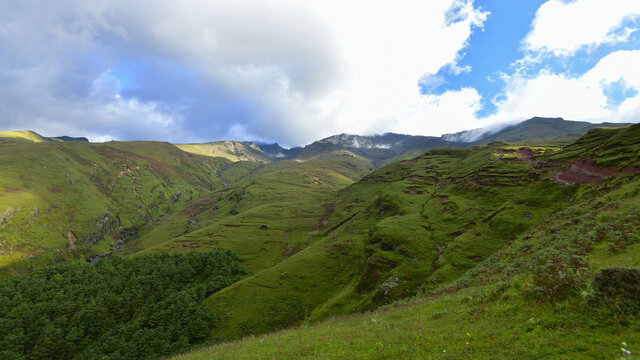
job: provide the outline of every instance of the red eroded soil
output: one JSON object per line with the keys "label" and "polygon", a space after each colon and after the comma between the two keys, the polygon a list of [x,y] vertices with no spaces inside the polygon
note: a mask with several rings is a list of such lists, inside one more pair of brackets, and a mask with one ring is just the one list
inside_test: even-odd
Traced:
{"label": "red eroded soil", "polygon": [[556,176],[553,180],[566,184],[593,184],[602,185],[603,181],[606,179],[616,175],[631,174],[639,173],[640,169],[636,168],[630,168],[622,171],[618,171],[614,168],[600,168],[594,165],[591,159],[579,161],[571,164],[569,169],[556,172]]}
{"label": "red eroded soil", "polygon": [[527,160],[532,160],[534,155],[534,151],[533,153],[532,149],[523,147],[523,148],[518,149],[517,152],[519,156],[520,159]]}

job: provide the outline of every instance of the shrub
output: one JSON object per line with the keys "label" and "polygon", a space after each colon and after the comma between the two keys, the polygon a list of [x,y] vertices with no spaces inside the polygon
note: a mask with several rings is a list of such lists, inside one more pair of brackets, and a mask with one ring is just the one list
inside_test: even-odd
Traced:
{"label": "shrub", "polygon": [[592,284],[595,300],[604,303],[626,313],[634,313],[640,310],[640,268],[630,268],[612,267],[603,269],[595,275]]}
{"label": "shrub", "polygon": [[534,295],[538,297],[545,297],[549,298],[565,296],[576,292],[584,282],[584,279],[587,269],[581,257],[556,254],[548,258],[533,269]]}

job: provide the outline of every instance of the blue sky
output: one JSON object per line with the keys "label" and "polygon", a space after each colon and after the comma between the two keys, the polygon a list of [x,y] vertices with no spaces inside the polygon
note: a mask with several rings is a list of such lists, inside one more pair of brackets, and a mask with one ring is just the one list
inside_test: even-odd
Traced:
{"label": "blue sky", "polygon": [[0,129],[31,129],[48,136],[88,136],[92,141],[123,140],[165,140],[175,142],[195,142],[229,139],[277,142],[290,146],[303,144],[341,132],[364,134],[394,132],[435,136],[479,127],[489,131],[539,115],[595,122],[638,122],[640,111],[640,5],[637,0],[537,0],[517,1],[495,0],[421,0],[350,2],[335,0],[240,0],[232,2],[220,0],[118,0],[93,2],[66,0],[38,4],[16,0],[0,0]]}
{"label": "blue sky", "polygon": [[497,110],[491,100],[500,93],[505,84],[500,80],[500,74],[509,71],[512,64],[522,57],[521,42],[529,32],[537,9],[546,1],[542,0],[512,1],[495,0],[474,1],[474,5],[490,13],[482,29],[471,34],[466,47],[462,49],[457,66],[464,68],[469,66],[469,70],[458,73],[449,66],[442,67],[434,76],[443,83],[435,88],[421,85],[422,93],[442,94],[445,90],[458,90],[465,87],[473,87],[483,95],[482,108],[477,115],[481,117],[486,116]]}
{"label": "blue sky", "polygon": [[[442,67],[437,73],[426,78],[432,81],[419,82],[421,93],[440,95],[447,91],[456,91],[469,86],[475,89],[482,95],[481,106],[476,115],[480,118],[485,118],[498,112],[495,101],[503,96],[507,84],[501,80],[501,75],[514,72],[515,63],[527,55],[527,51],[523,46],[522,42],[531,30],[537,11],[547,0],[512,1],[492,0],[474,1],[475,5],[490,13],[481,31],[474,32],[469,38],[467,46],[460,52],[460,58],[457,62],[456,67],[469,69],[461,72],[449,66]],[[614,44],[604,44],[582,48],[570,56],[542,56],[539,63],[532,64],[522,70],[529,76],[534,77],[541,71],[546,70],[555,73],[565,73],[572,77],[578,77],[589,71],[606,55],[619,50],[640,50],[640,31],[632,34],[626,41]],[[629,86],[621,79],[608,84],[603,85],[603,92],[608,100],[608,106],[613,107],[620,105],[623,101],[638,94],[638,89]],[[613,31],[618,32],[625,27],[640,29],[638,15],[622,21]],[[571,21],[567,18],[567,26],[571,26]]]}

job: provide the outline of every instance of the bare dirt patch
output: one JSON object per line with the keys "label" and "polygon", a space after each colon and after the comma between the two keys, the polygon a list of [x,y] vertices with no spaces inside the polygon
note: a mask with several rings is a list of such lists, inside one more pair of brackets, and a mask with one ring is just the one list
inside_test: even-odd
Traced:
{"label": "bare dirt patch", "polygon": [[619,175],[640,173],[640,169],[636,168],[631,168],[620,171],[618,171],[614,168],[602,168],[595,166],[590,158],[586,160],[578,161],[570,164],[569,169],[555,172],[557,176],[552,180],[565,184],[593,184],[602,185],[605,180],[613,176]]}
{"label": "bare dirt patch", "polygon": [[530,161],[533,159],[534,154],[533,150],[529,148],[524,147],[517,150],[518,156],[519,158],[523,160]]}

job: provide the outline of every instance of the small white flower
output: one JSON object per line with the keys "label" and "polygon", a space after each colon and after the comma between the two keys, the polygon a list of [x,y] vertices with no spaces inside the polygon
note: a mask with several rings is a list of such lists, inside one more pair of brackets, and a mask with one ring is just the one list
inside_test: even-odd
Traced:
{"label": "small white flower", "polygon": [[626,348],[627,347],[627,343],[626,342],[622,342],[621,345]]}

